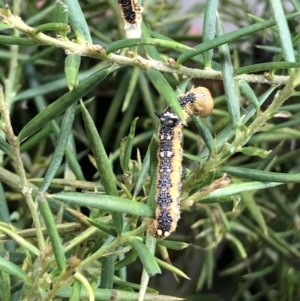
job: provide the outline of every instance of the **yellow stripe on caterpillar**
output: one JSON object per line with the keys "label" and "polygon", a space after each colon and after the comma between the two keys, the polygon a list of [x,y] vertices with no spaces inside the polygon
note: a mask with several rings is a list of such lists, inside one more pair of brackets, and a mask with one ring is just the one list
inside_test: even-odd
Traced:
{"label": "yellow stripe on caterpillar", "polygon": [[[183,135],[182,130],[183,124],[169,107],[161,114],[157,114],[160,120],[161,125],[158,131],[158,137],[159,141],[156,189],[156,194],[155,198],[157,205],[155,215],[155,219],[149,225],[149,232],[152,236],[163,239],[169,236],[176,229],[178,221],[180,217],[180,204],[182,165],[182,149],[181,144]],[[201,87],[191,89],[188,93],[179,96],[178,100],[183,109],[186,119],[195,114],[205,117],[210,114],[214,106],[212,97],[208,89]]]}

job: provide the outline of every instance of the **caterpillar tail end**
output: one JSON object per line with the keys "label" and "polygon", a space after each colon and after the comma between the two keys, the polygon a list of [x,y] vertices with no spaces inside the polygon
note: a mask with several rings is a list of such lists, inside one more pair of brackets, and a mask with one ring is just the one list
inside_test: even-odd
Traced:
{"label": "caterpillar tail end", "polygon": [[151,220],[151,222],[148,228],[150,235],[158,239],[164,239],[168,237],[171,233],[171,230],[169,231],[161,229],[160,230],[159,223],[156,221],[158,220]]}

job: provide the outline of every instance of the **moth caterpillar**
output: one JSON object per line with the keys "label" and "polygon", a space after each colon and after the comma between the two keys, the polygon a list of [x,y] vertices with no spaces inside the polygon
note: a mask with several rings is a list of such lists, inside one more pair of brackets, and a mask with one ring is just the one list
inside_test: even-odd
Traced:
{"label": "moth caterpillar", "polygon": [[[158,131],[158,137],[159,141],[158,154],[157,176],[156,185],[156,194],[155,199],[157,205],[155,215],[155,219],[149,226],[149,231],[152,236],[163,239],[169,236],[176,229],[177,223],[180,217],[180,204],[182,165],[182,147],[181,145],[183,136],[182,131],[183,124],[169,107],[161,114],[157,114],[160,120],[160,127]],[[192,89],[187,93],[179,97],[178,100],[183,109],[184,114],[186,121],[191,115],[196,114],[202,117],[207,117],[213,109],[214,104],[209,90],[203,87],[198,87]]]}
{"label": "moth caterpillar", "polygon": [[141,36],[141,31],[142,13],[142,9],[139,5],[137,0],[118,0],[118,2],[122,18],[125,24],[124,29],[125,29],[126,37],[129,38],[140,38]]}

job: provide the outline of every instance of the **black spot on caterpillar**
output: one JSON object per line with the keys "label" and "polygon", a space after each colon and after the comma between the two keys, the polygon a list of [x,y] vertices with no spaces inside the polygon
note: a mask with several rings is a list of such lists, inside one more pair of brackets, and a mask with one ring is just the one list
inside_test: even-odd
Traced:
{"label": "black spot on caterpillar", "polygon": [[139,38],[141,35],[141,30],[140,26],[142,21],[142,9],[139,5],[137,1],[138,0],[118,0],[119,7],[121,12],[121,15],[123,19],[125,24],[124,28],[126,33],[127,38]]}
{"label": "black spot on caterpillar", "polygon": [[[163,239],[169,236],[176,229],[178,221],[180,217],[180,204],[182,165],[182,149],[181,144],[183,135],[182,130],[183,124],[169,107],[161,114],[157,114],[161,124],[158,133],[159,144],[158,153],[157,178],[156,185],[156,194],[155,198],[157,206],[155,214],[155,219],[149,226],[149,231],[152,236]],[[187,93],[179,97],[178,100],[183,109],[184,114],[186,119],[195,114],[205,117],[209,115],[213,108],[214,104],[209,90],[203,87],[198,87],[191,90]]]}

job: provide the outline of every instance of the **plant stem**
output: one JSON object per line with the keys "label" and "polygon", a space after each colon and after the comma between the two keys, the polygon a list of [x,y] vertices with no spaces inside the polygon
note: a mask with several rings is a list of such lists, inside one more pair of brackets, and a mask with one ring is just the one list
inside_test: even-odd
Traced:
{"label": "plant stem", "polygon": [[[294,88],[300,84],[300,70],[296,68],[293,72],[284,88],[275,95],[274,99],[271,104],[262,114],[258,115],[252,123],[247,127],[242,127],[239,129],[237,129],[235,139],[229,144],[232,148],[229,152],[227,148],[222,148],[219,154],[210,158],[203,166],[198,165],[195,169],[193,173],[190,177],[185,180],[184,186],[188,189],[194,188],[196,184],[200,182],[206,178],[210,173],[214,171],[233,154],[239,151],[256,132],[260,131],[269,119],[271,119],[283,103],[292,96],[295,92]],[[193,199],[201,197],[202,192],[196,193],[187,199]]]}
{"label": "plant stem", "polygon": [[[4,93],[5,93],[4,97],[9,111],[11,108],[12,101],[14,97],[14,93],[15,93],[14,89],[16,85],[16,75],[18,64],[18,59],[19,45],[12,45],[10,48],[10,60],[8,77],[5,80],[5,88]],[[13,2],[13,13],[18,16],[19,16],[20,12],[20,0],[18,0]],[[20,32],[14,28],[13,33],[14,38],[15,37],[19,37],[20,36]]]}
{"label": "plant stem", "polygon": [[262,114],[258,115],[252,123],[248,127],[246,131],[243,131],[244,134],[238,135],[232,144],[236,149],[242,147],[256,132],[260,131],[269,119],[271,119],[283,103],[293,95],[295,91],[294,88],[299,84],[299,80],[300,70],[294,70],[290,77],[289,81],[287,83],[284,88],[275,95],[274,99],[270,105]]}
{"label": "plant stem", "polygon": [[40,250],[45,250],[45,243],[37,209],[37,205],[34,202],[32,197],[30,185],[28,184],[25,171],[21,157],[20,149],[18,140],[16,136],[14,135],[10,119],[9,112],[6,105],[3,90],[3,88],[0,84],[0,113],[2,117],[3,125],[4,125],[3,129],[6,135],[6,138],[11,148],[13,156],[13,161],[14,161],[17,173],[20,178],[20,180],[22,187],[22,193],[24,196],[27,203],[33,219],[35,226],[38,244]]}
{"label": "plant stem", "polygon": [[[64,49],[67,55],[77,53],[82,56],[86,56],[98,59],[105,60],[121,65],[130,66],[138,66],[144,69],[147,69],[151,67],[163,72],[174,73],[187,76],[191,78],[198,78],[214,80],[223,80],[221,72],[213,70],[202,70],[190,68],[181,65],[177,67],[173,67],[169,63],[165,63],[150,59],[146,59],[140,56],[134,57],[133,58],[112,53],[108,55],[106,55],[104,47],[98,45],[84,44],[78,44],[65,38],[58,37],[54,38],[42,33],[35,34],[36,29],[25,24],[19,17],[13,15],[5,9],[0,9],[0,17],[3,18],[2,22],[24,33],[37,45],[49,45]],[[271,78],[263,75],[249,74],[244,74],[233,77],[237,80],[243,80],[251,83],[255,83],[283,85],[288,81],[289,76],[275,76]]]}
{"label": "plant stem", "polygon": [[117,247],[123,245],[121,244],[129,243],[130,239],[131,238],[138,235],[142,233],[146,230],[146,225],[142,224],[140,227],[132,231],[122,235],[118,237],[109,244],[102,247],[96,252],[85,259],[81,262],[80,267],[81,268],[85,265],[90,263],[115,249]]}

